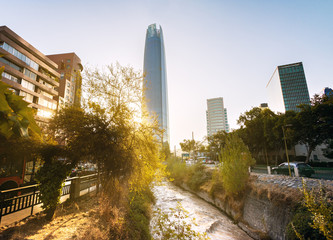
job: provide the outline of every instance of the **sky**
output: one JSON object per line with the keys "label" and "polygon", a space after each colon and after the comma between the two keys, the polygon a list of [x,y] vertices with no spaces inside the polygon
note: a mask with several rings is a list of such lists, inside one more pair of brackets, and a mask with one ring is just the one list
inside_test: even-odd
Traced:
{"label": "sky", "polygon": [[225,0],[96,0],[92,1],[60,0],[55,1],[41,0],[1,0],[2,11],[0,17],[0,25],[6,25],[29,43],[46,55],[59,53],[74,52],[79,56],[84,67],[102,67],[116,62],[142,70],[146,29],[151,23],[162,25],[166,55],[169,107],[171,149],[180,148],[179,142],[192,138],[193,131],[195,140],[202,141],[207,134],[206,127],[207,98],[223,97],[228,113],[228,121],[231,129],[238,129],[237,120],[241,114],[268,101],[266,86],[276,67],[281,65],[303,61],[310,97],[322,91],[324,87],[333,87],[333,1],[329,0],[314,1],[310,0]]}

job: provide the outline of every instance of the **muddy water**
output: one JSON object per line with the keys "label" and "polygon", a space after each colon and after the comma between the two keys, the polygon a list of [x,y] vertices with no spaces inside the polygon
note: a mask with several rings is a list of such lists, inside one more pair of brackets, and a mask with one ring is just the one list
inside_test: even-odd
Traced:
{"label": "muddy water", "polygon": [[153,210],[159,208],[164,212],[170,212],[170,208],[176,208],[178,202],[180,202],[183,208],[188,211],[189,219],[195,218],[195,224],[192,225],[192,229],[201,233],[206,232],[211,240],[226,239],[232,239],[243,240],[252,239],[243,231],[236,225],[225,215],[215,207],[194,195],[175,186],[170,183],[165,183],[161,186],[155,186],[153,191],[157,200]]}

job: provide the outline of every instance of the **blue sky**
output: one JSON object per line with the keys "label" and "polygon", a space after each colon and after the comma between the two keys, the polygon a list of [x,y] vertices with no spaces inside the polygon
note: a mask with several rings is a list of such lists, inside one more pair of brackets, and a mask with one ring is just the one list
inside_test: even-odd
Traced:
{"label": "blue sky", "polygon": [[80,1],[12,0],[2,4],[1,25],[6,25],[46,55],[67,52],[75,52],[86,66],[104,66],[118,61],[123,65],[130,65],[142,70],[146,27],[153,22],[162,25],[164,35],[168,77],[171,148],[186,138],[191,138],[193,130],[196,140],[202,140],[206,133],[206,98],[223,97],[228,113],[229,123],[232,129],[238,128],[237,121],[240,114],[268,100],[265,87],[274,71],[276,66],[296,62],[303,62],[309,90],[311,96],[319,92],[325,87],[333,87],[333,9],[333,1],[328,0],[314,1],[306,0],[280,1],[254,0],[215,1],[209,0],[149,0],[138,1],[130,0],[116,1],[110,0]]}

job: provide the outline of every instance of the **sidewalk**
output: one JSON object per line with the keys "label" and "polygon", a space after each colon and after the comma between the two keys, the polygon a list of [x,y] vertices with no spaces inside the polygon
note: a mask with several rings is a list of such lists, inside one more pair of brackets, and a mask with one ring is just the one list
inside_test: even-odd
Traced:
{"label": "sidewalk", "polygon": [[[18,221],[20,221],[27,217],[29,217],[31,212],[31,208],[28,208],[2,217],[0,227],[1,227],[12,224]],[[85,189],[80,191],[80,196],[82,196],[88,193],[96,190],[96,187],[94,186],[87,189]],[[43,211],[42,207],[42,204],[37,204],[39,205],[35,205],[33,209],[33,215]],[[69,197],[69,194],[66,195],[61,197],[60,199],[60,203],[62,203],[66,201]]]}

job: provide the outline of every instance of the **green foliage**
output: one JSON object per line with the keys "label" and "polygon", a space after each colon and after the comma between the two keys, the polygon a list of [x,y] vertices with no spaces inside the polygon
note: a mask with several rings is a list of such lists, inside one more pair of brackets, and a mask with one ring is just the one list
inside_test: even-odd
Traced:
{"label": "green foliage", "polygon": [[[22,99],[23,97],[15,95],[10,89],[9,91],[9,85],[5,84],[4,82],[0,81],[0,131],[0,136],[7,140],[14,137],[28,137],[30,130],[30,134],[40,135],[40,130],[36,123],[34,119],[34,114],[33,109],[28,107],[29,103],[26,102]],[[4,68],[0,68],[0,80],[2,75]]]}
{"label": "green foliage", "polygon": [[310,226],[312,221],[311,213],[305,208],[303,207],[298,207],[296,210],[292,220],[287,226],[286,231],[286,235],[287,239],[293,240],[302,239],[319,239],[317,240],[325,239],[325,238],[322,234],[321,235],[317,229],[314,229]]}
{"label": "green foliage", "polygon": [[206,182],[208,182],[211,178],[211,174],[208,172],[203,164],[199,162],[195,164],[188,166],[187,167],[186,163],[176,158],[172,158],[168,160],[167,165],[167,169],[170,173],[170,176],[171,180],[178,184],[185,183],[194,191],[195,191],[199,190],[202,185]]}
{"label": "green foliage", "polygon": [[304,198],[303,204],[306,208],[311,214],[312,223],[309,225],[313,228],[318,230],[322,234],[329,240],[333,240],[333,207],[326,197],[325,191],[321,186],[318,193],[311,191],[307,189],[305,180],[303,180],[303,187],[301,190],[303,194]]}
{"label": "green foliage", "polygon": [[185,174],[184,174],[187,170],[186,163],[177,158],[171,157],[167,162],[167,171],[169,172],[171,180],[175,180],[174,181],[179,184],[183,182],[185,178]]}
{"label": "green foliage", "polygon": [[61,152],[59,148],[55,146],[45,146],[42,150],[42,160],[44,161],[44,165],[40,168],[36,174],[36,179],[40,184],[40,190],[41,194],[40,198],[43,203],[43,208],[47,211],[48,218],[52,218],[53,214],[60,199],[62,186],[65,179],[70,173],[70,166],[61,161],[57,159],[58,154]]}
{"label": "green foliage", "polygon": [[226,145],[222,148],[220,158],[221,162],[220,171],[222,178],[223,186],[225,190],[228,195],[232,195],[240,193],[245,189],[249,176],[248,167],[254,164],[255,162],[250,153],[248,149],[241,139],[234,134],[229,134],[226,140]]}
{"label": "green foliage", "polygon": [[188,167],[186,172],[187,182],[188,185],[192,190],[197,191],[200,189],[200,185],[201,186],[206,182],[211,179],[211,177],[205,169],[205,167],[201,162],[197,163]]}
{"label": "green foliage", "polygon": [[283,144],[282,138],[281,127],[276,126],[279,119],[279,116],[275,114],[269,109],[265,109],[263,110],[257,107],[256,107],[248,111],[247,111],[239,117],[238,123],[241,127],[237,132],[238,136],[241,137],[244,142],[248,147],[252,154],[259,160],[259,153],[264,154],[266,159],[265,163],[268,165],[267,152],[273,150],[278,151],[282,148]]}
{"label": "green foliage", "polygon": [[150,224],[151,212],[151,204],[155,202],[154,196],[151,190],[147,188],[143,192],[139,193],[133,192],[130,195],[131,202],[130,203],[130,208],[128,216],[128,223],[129,239],[151,239],[150,228],[149,229]]}
{"label": "green foliage", "polygon": [[211,159],[218,160],[217,157],[217,156],[221,151],[222,148],[225,144],[227,133],[224,131],[220,131],[215,134],[212,135],[207,138],[209,144],[208,146],[208,150],[210,153],[210,155]]}
{"label": "green foliage", "polygon": [[187,152],[191,154],[191,153],[193,154],[193,158],[197,157],[196,156],[197,151],[198,152],[201,147],[201,143],[197,141],[193,140],[184,139],[180,144],[182,151],[183,151]]}
{"label": "green foliage", "polygon": [[168,239],[176,239],[180,240],[184,239],[210,239],[206,235],[206,233],[202,234],[192,229],[192,225],[196,225],[195,223],[195,219],[189,219],[188,213],[182,206],[178,201],[176,208],[170,208],[170,213],[162,212],[162,209],[157,209],[154,213],[156,216],[153,222],[152,227],[152,233],[155,239],[167,240]]}
{"label": "green foliage", "polygon": [[143,81],[142,74],[129,67],[123,67],[118,64],[107,67],[106,71],[96,70],[86,70],[84,78],[83,92],[85,97],[82,102],[83,108],[73,107],[62,109],[55,117],[51,123],[52,134],[57,137],[59,142],[66,143],[66,148],[69,153],[69,157],[74,164],[80,161],[88,161],[96,163],[104,171],[106,180],[111,178],[116,179],[122,177],[123,181],[128,182],[131,191],[140,191],[153,181],[161,179],[165,167],[162,163],[165,157],[161,152],[161,144],[157,138],[161,133],[158,122],[149,119],[148,114],[144,107],[143,90]]}

